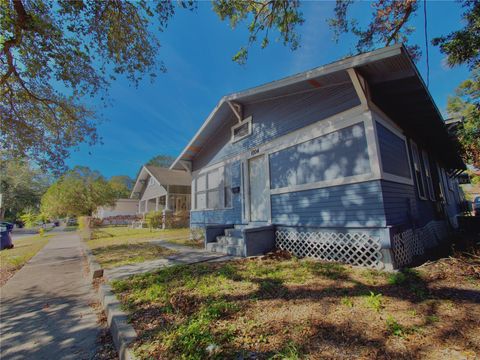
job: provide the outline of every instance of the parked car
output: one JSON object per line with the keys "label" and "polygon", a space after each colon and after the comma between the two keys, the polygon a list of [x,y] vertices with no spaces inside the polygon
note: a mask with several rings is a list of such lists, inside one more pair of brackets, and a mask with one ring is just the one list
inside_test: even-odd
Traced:
{"label": "parked car", "polygon": [[66,221],[66,225],[69,226],[73,226],[78,225],[77,219],[75,218],[70,218]]}
{"label": "parked car", "polygon": [[480,216],[480,196],[478,196],[474,198],[473,205],[473,211],[475,216]]}

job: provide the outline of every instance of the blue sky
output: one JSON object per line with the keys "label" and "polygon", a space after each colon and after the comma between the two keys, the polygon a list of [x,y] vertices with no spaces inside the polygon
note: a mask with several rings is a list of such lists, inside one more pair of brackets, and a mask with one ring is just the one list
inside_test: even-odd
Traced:
{"label": "blue sky", "polygon": [[[230,59],[247,40],[247,31],[241,26],[233,31],[227,22],[222,22],[212,10],[210,2],[200,2],[197,10],[192,12],[179,9],[165,32],[158,35],[162,45],[158,58],[163,60],[168,69],[167,73],[158,75],[154,83],[144,80],[137,89],[124,79],[119,79],[110,87],[111,106],[102,110],[103,122],[98,128],[103,144],[92,147],[83,145],[74,151],[67,162],[68,166],[85,165],[100,171],[107,177],[123,174],[135,177],[141,165],[157,154],[178,155],[223,95],[265,83],[337,60],[354,51],[355,37],[345,36],[336,44],[326,21],[333,13],[334,1],[302,2],[305,23],[299,28],[302,38],[301,47],[294,52],[276,41],[273,32],[270,46],[262,51],[258,44],[250,50],[248,62],[242,67]],[[468,71],[465,67],[449,68],[445,65],[444,57],[437,48],[430,45],[430,91],[441,112],[445,109],[447,98],[461,81],[468,77]],[[443,1],[427,1],[429,39],[462,27],[460,3]],[[411,41],[420,45],[424,55],[423,9],[419,10],[412,23],[416,28]],[[368,1],[355,4],[353,16],[365,20],[372,10]],[[425,56],[416,64],[422,76],[426,78]]]}

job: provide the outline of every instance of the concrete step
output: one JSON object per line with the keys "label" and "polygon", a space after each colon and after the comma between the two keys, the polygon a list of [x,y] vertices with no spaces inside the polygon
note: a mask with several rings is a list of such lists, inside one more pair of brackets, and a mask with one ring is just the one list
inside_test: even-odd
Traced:
{"label": "concrete step", "polygon": [[244,256],[244,250],[243,246],[235,245],[226,245],[215,242],[212,242],[207,244],[207,249],[208,251],[220,253],[232,256],[236,256],[240,257]]}
{"label": "concrete step", "polygon": [[239,237],[229,236],[217,236],[217,241],[219,244],[226,245],[243,246],[244,242],[243,243],[243,238]]}
{"label": "concrete step", "polygon": [[224,232],[226,236],[242,238],[243,236],[242,229],[230,228],[228,228],[224,230]]}

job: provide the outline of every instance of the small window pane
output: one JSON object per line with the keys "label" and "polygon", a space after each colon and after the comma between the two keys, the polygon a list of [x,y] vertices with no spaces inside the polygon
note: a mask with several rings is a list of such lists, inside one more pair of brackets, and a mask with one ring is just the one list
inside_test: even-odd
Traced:
{"label": "small window pane", "polygon": [[230,165],[226,165],[224,169],[224,182],[225,186],[230,186],[231,184],[231,167]]}
{"label": "small window pane", "polygon": [[207,206],[210,210],[211,209],[219,208],[220,203],[219,200],[219,192],[218,190],[214,190],[212,191],[208,191],[208,197]]}
{"label": "small window pane", "polygon": [[197,191],[202,191],[206,190],[206,177],[207,176],[203,175],[198,176],[198,177],[196,181],[196,187]]}
{"label": "small window pane", "polygon": [[201,192],[196,194],[196,209],[205,209],[206,207],[206,194],[205,192]]}
{"label": "small window pane", "polygon": [[411,144],[413,159],[415,176],[416,176],[417,187],[419,195],[420,198],[425,199],[426,195],[424,177],[422,172],[422,168],[420,164],[420,159],[419,155],[418,148],[415,143],[412,142]]}
{"label": "small window pane", "polygon": [[214,170],[214,171],[208,173],[208,178],[207,185],[209,190],[218,188],[220,184],[220,173],[218,170]]}

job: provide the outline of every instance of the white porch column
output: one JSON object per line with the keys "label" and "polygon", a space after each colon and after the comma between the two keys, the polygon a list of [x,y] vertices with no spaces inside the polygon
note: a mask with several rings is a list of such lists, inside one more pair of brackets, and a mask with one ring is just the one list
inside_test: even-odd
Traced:
{"label": "white porch column", "polygon": [[170,209],[169,198],[169,185],[167,185],[167,192],[165,202],[165,209],[168,210]]}
{"label": "white porch column", "polygon": [[155,207],[155,211],[158,211],[159,205],[159,197],[156,197],[155,200],[156,202]]}
{"label": "white porch column", "polygon": [[145,200],[145,211],[143,212],[147,213],[148,211],[148,204],[149,200]]}

